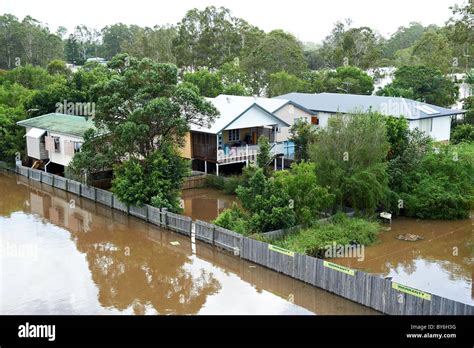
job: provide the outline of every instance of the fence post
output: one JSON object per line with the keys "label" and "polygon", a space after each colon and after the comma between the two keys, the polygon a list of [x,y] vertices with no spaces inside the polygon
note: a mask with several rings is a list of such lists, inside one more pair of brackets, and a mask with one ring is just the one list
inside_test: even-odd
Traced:
{"label": "fence post", "polygon": [[168,209],[166,208],[161,208],[161,212],[165,214],[161,214],[162,222],[164,223],[164,227],[167,228],[168,228],[168,220],[167,215]]}

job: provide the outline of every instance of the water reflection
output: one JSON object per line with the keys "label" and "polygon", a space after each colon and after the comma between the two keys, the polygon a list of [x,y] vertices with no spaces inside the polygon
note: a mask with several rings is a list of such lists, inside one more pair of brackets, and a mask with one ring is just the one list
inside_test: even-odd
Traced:
{"label": "water reflection", "polygon": [[19,177],[0,174],[0,234],[2,245],[36,244],[36,255],[18,257],[4,253],[0,254],[0,313],[5,314],[182,314],[331,314],[376,314],[373,311],[303,283],[251,264],[233,256],[219,252],[207,245],[198,243],[193,254],[190,240],[180,235],[160,230],[139,220],[77,196]]}
{"label": "water reflection", "polygon": [[197,219],[204,221],[210,222],[216,218],[223,210],[231,207],[232,203],[236,201],[236,197],[232,195],[227,195],[217,189],[203,188],[198,189],[190,189],[182,191],[182,197],[184,208],[184,215],[189,216],[196,220]]}

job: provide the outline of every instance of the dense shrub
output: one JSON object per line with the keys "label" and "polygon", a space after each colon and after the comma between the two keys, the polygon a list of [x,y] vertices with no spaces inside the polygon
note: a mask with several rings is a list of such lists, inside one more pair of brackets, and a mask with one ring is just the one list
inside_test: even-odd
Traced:
{"label": "dense shrub", "polygon": [[320,257],[324,256],[325,247],[334,243],[341,245],[357,244],[366,245],[370,245],[376,241],[379,230],[379,224],[358,218],[349,218],[342,214],[337,214],[331,223],[325,224],[319,224],[311,228],[299,231],[298,233],[291,234],[280,240],[272,241],[272,243],[286,249],[312,256]]}
{"label": "dense shrub", "polygon": [[456,144],[463,142],[474,142],[474,126],[470,124],[462,124],[464,125],[459,125],[454,128],[452,132],[451,139],[451,143]]}
{"label": "dense shrub", "polygon": [[225,210],[212,222],[216,225],[233,231],[239,233],[246,235],[249,234],[249,230],[247,221],[249,217],[234,203],[231,208]]}
{"label": "dense shrub", "polygon": [[217,190],[222,190],[224,189],[225,181],[225,177],[218,176],[212,175],[207,175],[206,178],[206,186],[212,188],[219,189]]}
{"label": "dense shrub", "polygon": [[265,232],[288,227],[294,226],[296,220],[295,213],[291,205],[288,193],[276,186],[273,178],[267,178],[260,167],[250,179],[247,187],[240,186],[237,190],[237,194],[242,206],[249,214],[249,218],[248,225],[250,232]]}
{"label": "dense shrub", "polygon": [[310,225],[320,217],[321,213],[328,210],[334,203],[334,195],[330,194],[327,188],[321,187],[318,183],[315,167],[314,163],[308,163],[304,161],[298,164],[294,163],[289,171],[279,171],[274,173],[276,187],[283,192],[287,193],[293,203],[294,209],[296,216],[297,224]]}
{"label": "dense shrub", "polygon": [[426,155],[421,162],[419,167],[412,171],[407,178],[407,190],[400,193],[400,196],[403,200],[403,215],[410,216],[421,218],[444,219],[455,219],[468,218],[471,205],[474,199],[474,175],[473,156],[466,151],[470,148],[465,148],[457,146],[444,146],[436,151],[433,151]]}

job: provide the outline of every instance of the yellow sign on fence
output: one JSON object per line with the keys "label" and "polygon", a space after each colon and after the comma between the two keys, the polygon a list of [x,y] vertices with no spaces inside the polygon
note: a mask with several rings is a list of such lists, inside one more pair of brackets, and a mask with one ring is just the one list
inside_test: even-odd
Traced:
{"label": "yellow sign on fence", "polygon": [[393,282],[392,284],[392,288],[405,293],[410,294],[417,297],[430,301],[431,301],[431,295],[427,293],[421,291],[404,285]]}
{"label": "yellow sign on fence", "polygon": [[294,257],[294,252],[290,251],[286,249],[281,248],[277,246],[271,245],[269,243],[269,250],[270,250],[287,255],[287,256]]}
{"label": "yellow sign on fence", "polygon": [[323,265],[326,267],[342,272],[349,275],[353,276],[355,275],[355,271],[349,268],[333,263],[326,261],[324,261]]}

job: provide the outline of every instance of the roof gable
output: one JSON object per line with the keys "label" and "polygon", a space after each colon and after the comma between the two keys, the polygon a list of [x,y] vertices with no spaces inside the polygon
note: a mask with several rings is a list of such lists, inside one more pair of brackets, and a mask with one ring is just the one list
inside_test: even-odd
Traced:
{"label": "roof gable", "polygon": [[[213,124],[209,127],[195,125],[191,125],[191,130],[215,134],[217,134],[231,127],[234,129],[238,128],[259,127],[269,125],[277,125],[288,128],[289,124],[279,118],[255,102],[254,98],[242,98],[228,99],[223,96],[218,96],[220,97],[206,99],[216,107],[220,114],[216,119]],[[237,124],[241,125],[238,127],[234,126]],[[252,119],[251,115],[254,115]]]}

